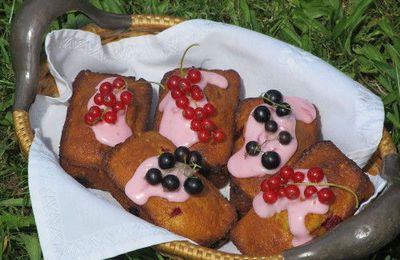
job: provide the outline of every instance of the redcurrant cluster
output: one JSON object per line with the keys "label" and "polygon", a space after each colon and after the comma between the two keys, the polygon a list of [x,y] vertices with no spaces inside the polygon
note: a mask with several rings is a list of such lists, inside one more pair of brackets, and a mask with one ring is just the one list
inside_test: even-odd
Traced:
{"label": "redcurrant cluster", "polygon": [[[127,89],[125,80],[120,77],[116,77],[112,83],[108,82],[104,82],[100,85],[98,90],[94,97],[94,101],[95,105],[91,106],[87,112],[84,117],[85,122],[89,125],[93,125],[103,120],[107,123],[111,124],[115,124],[117,120],[117,111],[124,111],[127,105],[131,103],[133,98],[133,94]],[[118,97],[117,93],[120,93],[119,98]]]}
{"label": "redcurrant cluster", "polygon": [[190,106],[190,99],[194,101],[195,104],[204,98],[203,90],[196,84],[200,82],[202,77],[201,72],[197,69],[188,69],[186,77],[181,77],[174,74],[169,77],[166,84],[171,93],[172,98],[175,100],[177,107],[183,110],[182,113],[183,117],[191,121],[191,129],[197,132],[199,141],[202,142],[207,142],[212,139],[216,142],[221,142],[224,140],[225,136],[224,132],[216,127],[215,123],[210,118],[208,118],[216,114],[216,108],[210,103],[205,104],[203,107],[194,107]]}
{"label": "redcurrant cluster", "polygon": [[[280,198],[285,197],[290,200],[298,199],[301,195],[301,193],[298,185],[303,185],[303,181],[305,180],[305,174],[301,172],[295,172],[293,168],[285,166],[280,169],[279,173],[263,181],[260,186],[263,196],[264,201],[269,204],[273,204]],[[321,168],[317,167],[313,167],[308,170],[307,175],[308,180],[311,182],[304,190],[304,199],[312,198],[316,195],[321,203],[329,205],[333,203],[335,199],[335,196],[331,189],[327,187],[318,190],[315,185],[322,182],[324,178],[324,174]]]}

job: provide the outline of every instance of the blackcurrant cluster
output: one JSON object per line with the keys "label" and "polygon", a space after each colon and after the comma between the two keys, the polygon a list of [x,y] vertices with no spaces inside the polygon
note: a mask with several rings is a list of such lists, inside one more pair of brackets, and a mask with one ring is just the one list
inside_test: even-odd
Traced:
{"label": "blackcurrant cluster", "polygon": [[[263,152],[260,147],[266,142],[272,140],[266,140],[263,144],[259,144],[255,141],[251,141],[246,144],[246,153],[251,156],[257,156],[262,152],[261,162],[265,168],[270,169],[276,169],[280,165],[281,159],[278,153],[274,151]],[[266,104],[276,107],[275,111],[277,116],[281,117],[290,114],[291,110],[290,105],[284,102],[282,94],[277,90],[269,90],[261,96]],[[268,107],[263,105],[259,105],[261,106],[256,107],[252,115],[256,121],[260,123],[264,123],[265,129],[267,132],[274,133],[278,132],[278,126],[277,122],[271,119],[271,113]],[[290,143],[292,139],[291,134],[287,131],[282,130],[278,134],[278,140],[282,145],[286,145]]]}
{"label": "blackcurrant cluster", "polygon": [[266,104],[273,106],[276,108],[276,114],[280,117],[285,116],[290,114],[291,110],[291,108],[289,104],[285,102],[283,102],[283,97],[280,91],[274,89],[270,89],[272,90],[269,90],[261,96]]}
{"label": "blackcurrant cluster", "polygon": [[[261,159],[262,164],[265,168],[269,169],[273,169],[277,168],[280,164],[281,159],[280,158],[279,154],[274,151],[266,151],[268,152],[263,152]],[[255,141],[251,141],[246,144],[245,149],[246,149],[246,153],[251,156],[256,156],[260,154],[261,151],[262,153],[261,146]]]}
{"label": "blackcurrant cluster", "polygon": [[[177,190],[180,186],[180,181],[178,177],[172,174],[168,174],[168,170],[169,170],[175,167],[181,167],[185,169],[190,166],[190,171],[185,173],[189,176],[185,181],[183,185],[186,192],[192,195],[199,194],[203,190],[204,186],[202,182],[198,177],[192,176],[197,169],[201,168],[202,162],[202,157],[200,153],[196,151],[190,151],[187,147],[181,146],[176,149],[174,153],[164,152],[158,157],[158,164],[159,168],[152,168],[148,170],[145,176],[146,181],[151,185],[156,185],[161,184],[166,191],[173,191]],[[165,173],[164,176],[160,169],[162,169]]]}

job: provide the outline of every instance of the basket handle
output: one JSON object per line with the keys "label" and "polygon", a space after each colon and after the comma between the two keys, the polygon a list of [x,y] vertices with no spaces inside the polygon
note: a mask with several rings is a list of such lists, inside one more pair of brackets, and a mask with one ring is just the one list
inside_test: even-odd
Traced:
{"label": "basket handle", "polygon": [[284,260],[299,259],[351,259],[363,257],[377,250],[395,238],[400,232],[400,157],[395,154],[391,154],[384,157],[381,176],[388,181],[388,186],[384,192],[372,202],[360,213],[348,219],[326,234],[303,246],[297,247],[283,252]]}
{"label": "basket handle", "polygon": [[38,82],[40,62],[40,54],[41,46],[44,34],[53,20],[59,16],[69,11],[74,10],[83,12],[97,24],[101,27],[109,29],[123,29],[131,27],[131,16],[127,15],[121,15],[104,12],[94,7],[86,0],[33,0],[25,2],[15,17],[12,25],[11,42],[11,48],[13,67],[16,80],[16,93],[13,111],[28,111],[35,98]]}

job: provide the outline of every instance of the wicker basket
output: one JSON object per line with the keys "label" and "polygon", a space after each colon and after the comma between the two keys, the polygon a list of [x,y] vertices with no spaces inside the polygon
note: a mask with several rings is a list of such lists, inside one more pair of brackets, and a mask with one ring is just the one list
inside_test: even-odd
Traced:
{"label": "wicker basket", "polygon": [[[132,24],[129,30],[123,32],[119,32],[103,29],[95,25],[90,24],[81,29],[96,33],[101,37],[103,44],[119,40],[126,37],[132,37],[149,34],[155,34],[161,31],[179,23],[184,20],[177,18],[165,16],[142,15],[135,15],[131,17]],[[283,255],[278,255],[268,256],[260,258],[229,254],[215,250],[195,245],[189,242],[177,241],[154,246],[155,249],[167,256],[178,259],[283,259]],[[30,124],[27,111],[17,110],[13,112],[14,123],[16,135],[20,145],[23,154],[27,156],[34,137]],[[388,132],[384,130],[382,139],[378,149],[369,162],[365,169],[371,174],[376,175],[380,170],[383,157],[389,154],[396,153],[396,149]],[[48,69],[46,62],[43,61],[41,65],[38,93],[45,95],[56,97],[58,94],[55,82]]]}

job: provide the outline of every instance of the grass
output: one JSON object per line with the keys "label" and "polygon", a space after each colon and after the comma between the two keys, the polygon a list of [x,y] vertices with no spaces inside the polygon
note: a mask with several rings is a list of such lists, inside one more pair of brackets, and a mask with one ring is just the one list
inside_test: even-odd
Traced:
{"label": "grass", "polygon": [[[171,0],[140,0],[134,2],[125,0],[92,0],[91,2],[99,8],[116,13],[141,13],[164,14],[193,18],[202,18],[234,24],[267,34],[300,47],[327,61],[380,96],[384,102],[386,119],[385,126],[390,132],[397,147],[400,147],[400,6],[397,0],[277,0],[272,1],[256,0],[222,0],[218,1],[204,0],[183,1]],[[22,4],[23,0],[2,0],[0,4],[0,160],[0,259],[41,259],[41,252],[30,205],[27,183],[27,164],[20,154],[13,131],[11,113],[15,85],[9,49],[10,23],[15,13]],[[66,28],[78,28],[89,21],[83,14],[72,12],[59,18],[52,24],[51,29]],[[400,257],[400,235],[396,239],[367,258],[371,259],[395,259]],[[163,259],[151,249],[143,249],[117,258],[126,259]]]}

